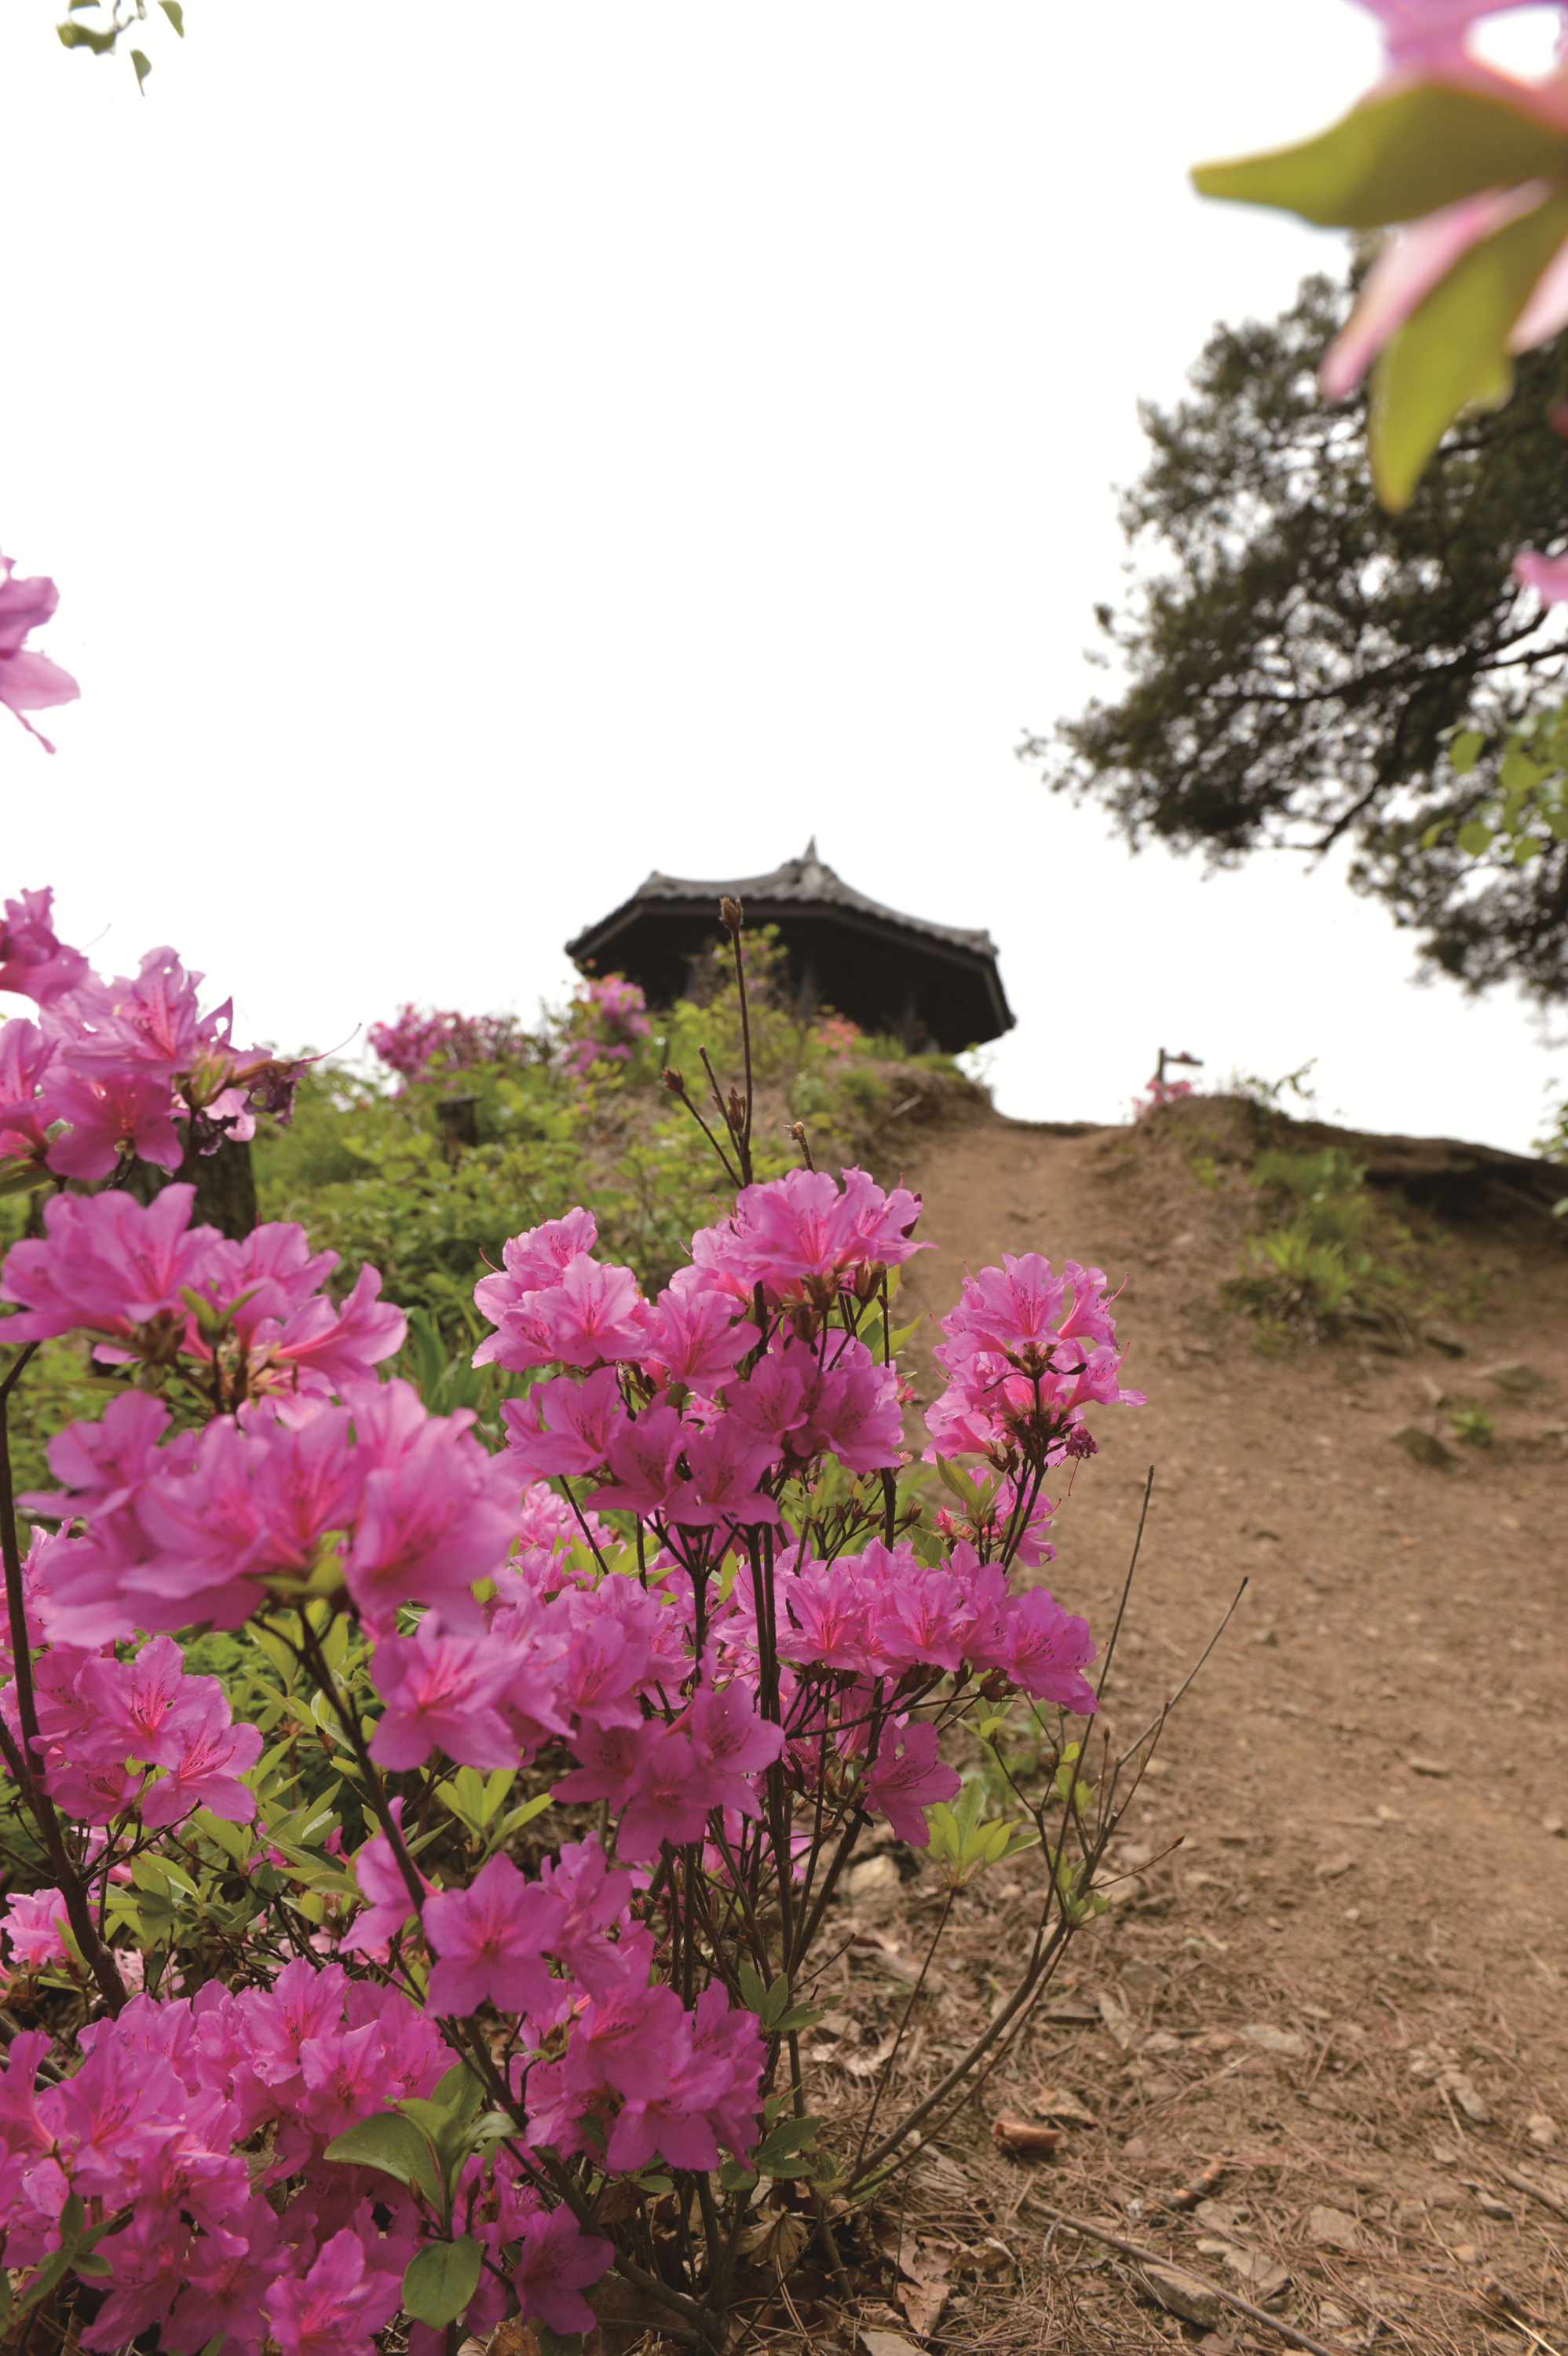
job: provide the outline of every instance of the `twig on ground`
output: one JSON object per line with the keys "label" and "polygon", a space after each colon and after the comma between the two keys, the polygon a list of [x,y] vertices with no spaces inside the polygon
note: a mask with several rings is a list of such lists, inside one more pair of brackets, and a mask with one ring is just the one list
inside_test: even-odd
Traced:
{"label": "twig on ground", "polygon": [[1505,2181],[1513,2188],[1529,2195],[1562,2218],[1568,2220],[1568,2201],[1555,2191],[1499,2163],[1499,2172]]}
{"label": "twig on ground", "polygon": [[1198,2275],[1184,2260],[1175,2260],[1034,2200],[1023,2203],[1053,2221],[1058,2225],[1109,2246],[1146,2265],[1189,2274],[1222,2304],[1273,2330],[1289,2345],[1309,2351],[1309,2356],[1338,2356],[1336,2351],[1264,2310],[1212,2283],[1206,2276]]}

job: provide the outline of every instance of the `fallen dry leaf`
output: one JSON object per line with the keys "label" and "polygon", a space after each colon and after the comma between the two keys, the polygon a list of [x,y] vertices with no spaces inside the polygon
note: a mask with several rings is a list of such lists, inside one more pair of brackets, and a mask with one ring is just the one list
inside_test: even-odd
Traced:
{"label": "fallen dry leaf", "polygon": [[1093,2127],[1098,2125],[1097,2117],[1080,2098],[1069,2090],[1059,2086],[1042,2083],[1033,2096],[1032,2108],[1039,2116],[1063,2125]]}
{"label": "fallen dry leaf", "polygon": [[992,2135],[999,2148],[1015,2156],[1047,2156],[1056,2151],[1061,2140],[1061,2129],[1041,2125],[1008,2115],[1000,2115],[993,2120]]}
{"label": "fallen dry leaf", "polygon": [[910,2283],[901,2283],[896,2294],[898,2304],[904,2309],[912,2329],[923,2338],[928,2338],[937,2327],[946,2305],[949,2294],[945,2286],[939,2283],[929,2286]]}
{"label": "fallen dry leaf", "polygon": [[773,2265],[781,2277],[795,2265],[810,2238],[810,2226],[791,2211],[764,2207],[741,2234],[739,2247],[741,2254],[752,2260]]}
{"label": "fallen dry leaf", "polygon": [[867,2351],[867,2356],[923,2356],[923,2352],[900,2333],[861,2327],[859,2337],[860,2348]]}
{"label": "fallen dry leaf", "polygon": [[1118,2047],[1125,2051],[1131,2044],[1135,2032],[1133,2019],[1125,2003],[1115,1992],[1102,1991],[1097,1999],[1099,2016],[1104,2027]]}

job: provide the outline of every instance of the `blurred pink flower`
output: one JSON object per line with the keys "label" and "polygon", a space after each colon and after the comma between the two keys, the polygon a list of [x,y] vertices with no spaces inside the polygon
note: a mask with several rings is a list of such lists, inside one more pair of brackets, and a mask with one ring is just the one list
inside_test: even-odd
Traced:
{"label": "blurred pink flower", "polygon": [[23,643],[31,632],[52,617],[59,598],[54,581],[44,576],[15,578],[12,561],[0,553],[0,704],[5,705],[52,755],[56,748],[26,717],[27,712],[66,703],[80,695],[78,681],[39,652],[27,650]]}
{"label": "blurred pink flower", "polygon": [[1568,602],[1568,552],[1550,557],[1527,548],[1515,558],[1513,568],[1516,578],[1525,586],[1535,590],[1545,605]]}

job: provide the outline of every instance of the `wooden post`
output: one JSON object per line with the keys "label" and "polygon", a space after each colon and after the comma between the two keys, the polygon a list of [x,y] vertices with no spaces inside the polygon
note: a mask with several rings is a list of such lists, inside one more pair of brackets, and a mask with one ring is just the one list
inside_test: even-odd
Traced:
{"label": "wooden post", "polygon": [[472,1094],[457,1094],[439,1099],[436,1108],[444,1157],[449,1164],[455,1164],[464,1148],[475,1147],[478,1143],[477,1097]]}

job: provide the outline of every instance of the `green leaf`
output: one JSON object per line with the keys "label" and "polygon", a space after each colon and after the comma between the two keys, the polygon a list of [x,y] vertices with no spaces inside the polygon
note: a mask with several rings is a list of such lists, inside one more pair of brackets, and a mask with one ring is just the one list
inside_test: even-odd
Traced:
{"label": "green leaf", "polygon": [[741,1962],[738,1971],[738,1980],[743,2001],[747,2008],[761,2017],[767,1998],[767,1991],[760,1976],[749,1963]]}
{"label": "green leaf", "polygon": [[1512,386],[1512,369],[1506,340],[1538,280],[1568,233],[1568,194],[1559,194],[1467,251],[1384,348],[1373,371],[1369,419],[1369,449],[1375,488],[1381,505],[1396,513],[1407,506],[1424,467],[1453,419],[1471,402],[1499,406]]}
{"label": "green leaf", "polygon": [[62,45],[69,48],[84,47],[98,56],[113,51],[117,31],[103,31],[65,21],[56,27],[57,34]]}
{"label": "green leaf", "polygon": [[774,2030],[789,2008],[791,1994],[790,1985],[786,1976],[778,1976],[766,1991],[762,2006],[757,2008],[763,2029]]}
{"label": "green leaf", "polygon": [[1492,841],[1494,830],[1486,820],[1477,819],[1467,823],[1457,831],[1456,840],[1458,847],[1468,855],[1475,856],[1486,851]]}
{"label": "green leaf", "polygon": [[1452,738],[1448,746],[1448,760],[1456,774],[1465,775],[1470,772],[1485,745],[1486,740],[1480,731],[1463,730]]}
{"label": "green leaf", "polygon": [[455,2320],[465,2309],[477,2288],[482,2265],[482,2246],[476,2239],[465,2237],[454,2241],[427,2243],[409,2264],[402,2276],[402,2304],[418,2319],[435,2328]]}
{"label": "green leaf", "polygon": [[1533,116],[1497,100],[1431,82],[1359,106],[1332,128],[1300,145],[1239,160],[1198,166],[1190,177],[1201,195],[1289,209],[1319,225],[1367,229],[1412,220],[1481,190],[1568,174],[1568,140]]}
{"label": "green leaf", "polygon": [[723,2190],[733,2192],[750,2190],[757,2181],[756,2173],[741,2162],[730,2158],[723,2162],[719,2172],[720,2184]]}
{"label": "green leaf", "polygon": [[402,2113],[388,2112],[359,2121],[329,2143],[325,2156],[329,2159],[376,2168],[411,2187],[418,2185],[437,2210],[443,2210],[443,2191],[432,2142]]}
{"label": "green leaf", "polygon": [[821,2123],[816,2117],[791,2118],[775,2126],[756,2150],[752,2164],[757,2173],[777,2176],[809,2174],[812,2168],[802,2159],[815,2143]]}
{"label": "green leaf", "polygon": [[185,30],[181,0],[159,0],[162,9],[178,37],[183,38]]}
{"label": "green leaf", "polygon": [[152,70],[151,62],[141,49],[133,48],[129,53],[135,72],[139,92],[144,95],[144,83]]}

